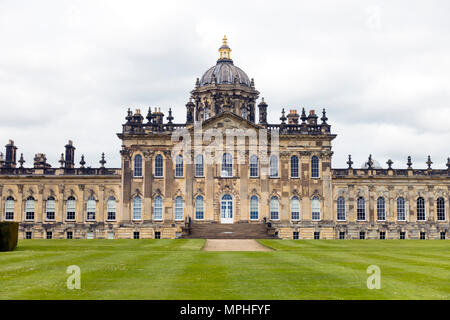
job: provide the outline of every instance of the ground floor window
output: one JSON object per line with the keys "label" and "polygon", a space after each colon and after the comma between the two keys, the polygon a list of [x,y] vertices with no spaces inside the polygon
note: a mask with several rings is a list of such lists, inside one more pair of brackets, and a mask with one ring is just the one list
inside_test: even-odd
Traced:
{"label": "ground floor window", "polygon": [[445,240],[446,239],[446,235],[445,232],[440,232],[440,238],[441,240]]}
{"label": "ground floor window", "polygon": [[94,239],[94,233],[92,232],[88,232],[87,235],[87,239]]}
{"label": "ground floor window", "polygon": [[66,236],[67,239],[73,239],[73,232],[71,231],[67,231]]}
{"label": "ground floor window", "polygon": [[420,232],[420,239],[422,240],[426,239],[426,235],[425,232]]}
{"label": "ground floor window", "polygon": [[25,233],[25,238],[28,239],[32,239],[32,232],[28,231]]}
{"label": "ground floor window", "polygon": [[114,232],[108,232],[107,237],[107,239],[114,239]]}
{"label": "ground floor window", "polygon": [[294,240],[298,240],[299,238],[299,232],[293,232],[293,238]]}
{"label": "ground floor window", "polygon": [[139,239],[140,237],[140,233],[135,231],[134,233],[133,231],[133,239]]}
{"label": "ground floor window", "polygon": [[365,233],[366,232],[362,231],[360,233],[360,239],[365,239]]}
{"label": "ground floor window", "polygon": [[46,234],[46,239],[52,239],[52,232],[51,231],[47,231]]}
{"label": "ground floor window", "polygon": [[157,231],[155,233],[155,239],[161,239],[161,232]]}
{"label": "ground floor window", "polygon": [[320,232],[314,232],[314,239],[320,239]]}
{"label": "ground floor window", "polygon": [[339,232],[339,239],[345,239],[345,232]]}
{"label": "ground floor window", "polygon": [[381,239],[385,239],[386,237],[386,233],[384,232],[380,232],[379,237]]}
{"label": "ground floor window", "polygon": [[406,233],[404,232],[400,232],[400,239],[405,239],[406,237]]}

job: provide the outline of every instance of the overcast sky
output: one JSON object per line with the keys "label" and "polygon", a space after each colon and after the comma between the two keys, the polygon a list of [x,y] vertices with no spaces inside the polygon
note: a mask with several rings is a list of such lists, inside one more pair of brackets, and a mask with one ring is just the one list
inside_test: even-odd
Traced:
{"label": "overcast sky", "polygon": [[0,0],[0,143],[3,147],[12,138],[26,159],[25,166],[32,166],[34,153],[43,152],[54,167],[69,138],[75,142],[77,164],[83,152],[89,166],[98,167],[101,152],[106,152],[107,166],[120,167],[120,141],[116,135],[120,130],[128,107],[145,109],[158,105],[166,114],[169,107],[174,109],[175,122],[185,122],[185,104],[197,78],[216,62],[223,35],[227,35],[234,63],[255,79],[255,85],[268,104],[270,122],[279,123],[281,109],[314,109],[320,112],[325,106],[332,129],[338,136],[334,141],[333,167],[346,167],[347,155],[351,153],[356,166],[360,166],[370,154],[384,166],[389,157],[394,161],[393,168],[406,168],[406,157],[411,154],[415,168],[424,168],[427,155],[431,155],[435,168],[443,168],[450,151],[450,1],[445,1],[230,1],[61,1],[41,1]]}

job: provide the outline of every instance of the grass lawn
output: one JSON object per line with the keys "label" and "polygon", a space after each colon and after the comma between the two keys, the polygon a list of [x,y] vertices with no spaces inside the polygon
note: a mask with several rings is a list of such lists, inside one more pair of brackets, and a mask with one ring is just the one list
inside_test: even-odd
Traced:
{"label": "grass lawn", "polygon": [[[450,241],[425,240],[260,240],[261,243],[276,250],[269,252],[211,252],[201,251],[205,240],[20,240],[17,249],[12,252],[0,252],[0,299],[450,299]],[[81,269],[81,290],[68,290],[66,286],[66,268],[70,265],[78,265]],[[369,290],[365,284],[369,275],[365,271],[370,264],[381,267],[381,290]]]}

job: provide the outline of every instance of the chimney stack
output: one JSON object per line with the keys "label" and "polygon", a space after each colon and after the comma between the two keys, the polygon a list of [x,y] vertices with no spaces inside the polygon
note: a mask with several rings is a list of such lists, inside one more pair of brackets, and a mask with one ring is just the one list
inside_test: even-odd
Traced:
{"label": "chimney stack", "polygon": [[67,145],[65,145],[65,168],[68,169],[72,169],[75,167],[74,162],[75,155],[74,154],[76,148],[73,145],[73,144],[72,140],[69,140]]}
{"label": "chimney stack", "polygon": [[297,110],[293,109],[295,110],[290,110],[290,112],[287,116],[288,120],[288,124],[293,125],[297,125],[298,123],[299,117],[299,113],[298,115]]}
{"label": "chimney stack", "polygon": [[15,168],[16,166],[16,152],[17,148],[14,144],[14,142],[13,140],[9,140],[9,142],[6,146],[6,152],[4,166],[5,167]]}

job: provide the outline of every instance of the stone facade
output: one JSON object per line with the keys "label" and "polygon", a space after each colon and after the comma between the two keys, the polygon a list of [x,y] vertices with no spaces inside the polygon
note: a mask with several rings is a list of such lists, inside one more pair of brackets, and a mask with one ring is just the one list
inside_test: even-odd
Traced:
{"label": "stone facade", "polygon": [[166,121],[160,109],[149,109],[145,119],[139,110],[128,112],[119,137],[122,141],[121,168],[106,168],[103,155],[98,168],[85,168],[83,155],[79,167],[75,167],[75,148],[70,140],[61,156],[60,168],[52,168],[46,161],[45,154],[36,154],[33,168],[25,168],[23,156],[16,162],[16,147],[12,141],[6,146],[5,159],[0,159],[0,221],[9,220],[20,222],[20,237],[25,238],[176,238],[182,236],[187,223],[209,224],[212,229],[219,223],[233,223],[270,224],[279,238],[288,239],[377,239],[381,238],[432,239],[449,238],[449,224],[450,162],[445,170],[432,169],[430,158],[424,170],[412,169],[410,159],[407,169],[392,169],[390,160],[386,169],[377,166],[370,156],[364,168],[354,169],[350,158],[346,169],[331,168],[333,134],[324,109],[320,119],[314,110],[304,111],[291,110],[286,117],[284,109],[278,124],[267,124],[267,104],[263,99],[256,105],[259,93],[245,73],[233,64],[225,38],[216,66],[209,69],[196,83],[186,107],[186,123],[174,123],[170,108]]}

